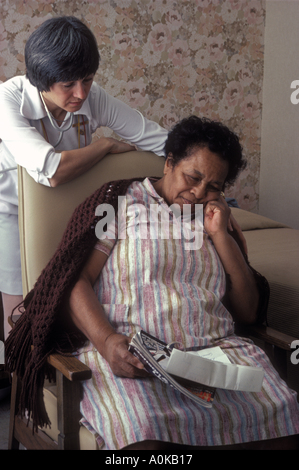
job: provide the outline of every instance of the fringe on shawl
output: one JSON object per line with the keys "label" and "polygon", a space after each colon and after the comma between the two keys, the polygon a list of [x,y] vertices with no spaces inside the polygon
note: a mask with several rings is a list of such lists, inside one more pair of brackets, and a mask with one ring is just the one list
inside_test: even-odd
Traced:
{"label": "fringe on shawl", "polygon": [[21,390],[19,408],[19,413],[23,417],[27,414],[33,420],[33,432],[37,430],[38,426],[46,426],[51,424],[45,408],[43,397],[43,386],[48,356],[54,352],[71,353],[83,344],[86,339],[75,327],[68,331],[71,324],[63,307],[63,300],[66,293],[74,283],[97,240],[95,233],[95,225],[101,217],[95,217],[95,210],[98,205],[103,203],[110,204],[117,210],[118,196],[125,194],[128,187],[133,181],[140,181],[145,178],[135,178],[130,180],[120,180],[104,184],[100,189],[96,191],[77,207],[72,216],[60,244],[52,258],[39,277],[34,287],[27,295],[19,309],[23,308],[24,312],[16,323],[5,343],[7,369],[16,373],[21,380]]}

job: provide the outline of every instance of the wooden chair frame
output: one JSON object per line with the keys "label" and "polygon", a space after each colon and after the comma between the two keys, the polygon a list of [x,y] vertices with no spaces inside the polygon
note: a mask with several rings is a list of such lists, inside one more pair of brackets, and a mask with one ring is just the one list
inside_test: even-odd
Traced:
{"label": "wooden chair frame", "polygon": [[80,449],[79,436],[80,420],[81,416],[80,411],[80,402],[82,393],[81,386],[81,381],[87,380],[91,378],[91,370],[75,357],[67,357],[57,354],[53,354],[48,358],[48,362],[56,371],[57,396],[58,404],[57,408],[59,433],[58,442],[54,442],[45,432],[41,430],[33,433],[32,423],[25,418],[21,418],[18,413],[18,406],[21,387],[21,383],[16,374],[13,374],[11,398],[10,423],[8,448],[11,450],[18,449],[21,443],[27,450],[76,450]]}

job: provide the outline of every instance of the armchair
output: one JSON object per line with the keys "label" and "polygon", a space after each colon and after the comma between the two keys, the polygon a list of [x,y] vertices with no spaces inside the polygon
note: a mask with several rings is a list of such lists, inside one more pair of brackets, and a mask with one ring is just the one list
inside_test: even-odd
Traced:
{"label": "armchair", "polygon": [[[137,151],[119,155],[111,155],[105,158],[89,171],[72,182],[53,188],[49,188],[35,183],[23,168],[19,168],[19,220],[21,244],[22,274],[24,295],[31,289],[40,273],[54,253],[69,219],[76,206],[105,182],[113,180],[151,175],[156,176],[162,175],[164,159],[148,152]],[[95,438],[85,427],[80,426],[80,382],[91,378],[91,370],[74,358],[66,358],[55,354],[49,357],[48,362],[56,371],[56,384],[45,384],[44,389],[45,404],[52,423],[51,428],[42,429],[33,434],[29,424],[18,416],[18,398],[20,387],[19,379],[14,374],[12,392],[9,444],[10,449],[17,449],[20,443],[29,449],[97,449]],[[292,337],[274,332],[268,327],[252,327],[250,333],[264,343],[269,344],[268,349],[271,353],[278,348],[288,354],[291,350]],[[282,372],[287,368],[282,362]],[[238,210],[234,215],[238,221]]]}

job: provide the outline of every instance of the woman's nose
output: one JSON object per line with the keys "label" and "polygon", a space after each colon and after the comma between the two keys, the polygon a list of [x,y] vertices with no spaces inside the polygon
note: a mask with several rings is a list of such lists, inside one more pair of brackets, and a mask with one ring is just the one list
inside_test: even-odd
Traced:
{"label": "woman's nose", "polygon": [[196,197],[197,201],[203,202],[202,201],[206,196],[206,188],[204,184],[200,184],[195,186],[189,191]]}
{"label": "woman's nose", "polygon": [[87,93],[84,86],[81,82],[78,81],[75,86],[73,90],[73,94],[75,98],[78,98],[82,100],[86,99],[87,95]]}

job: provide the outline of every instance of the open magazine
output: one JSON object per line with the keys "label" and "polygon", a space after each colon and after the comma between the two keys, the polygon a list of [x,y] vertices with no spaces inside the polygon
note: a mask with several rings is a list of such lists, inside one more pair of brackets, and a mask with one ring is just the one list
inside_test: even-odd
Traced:
{"label": "open magazine", "polygon": [[129,345],[129,351],[137,357],[144,365],[146,371],[152,374],[168,385],[174,388],[191,399],[195,401],[202,406],[207,407],[211,407],[216,389],[192,382],[187,381],[178,377],[175,378],[168,373],[162,365],[164,357],[170,357],[171,349],[166,343],[141,330],[132,339]]}
{"label": "open magazine", "polygon": [[256,367],[232,364],[226,354],[222,351],[220,347],[211,347],[198,351],[182,351],[174,347],[175,343],[168,345],[164,342],[141,330],[132,339],[129,346],[129,351],[135,355],[144,365],[146,370],[153,374],[165,383],[173,387],[201,405],[207,407],[211,407],[215,393],[217,388],[253,392],[258,392],[261,390],[264,376],[264,371],[261,367]]}

